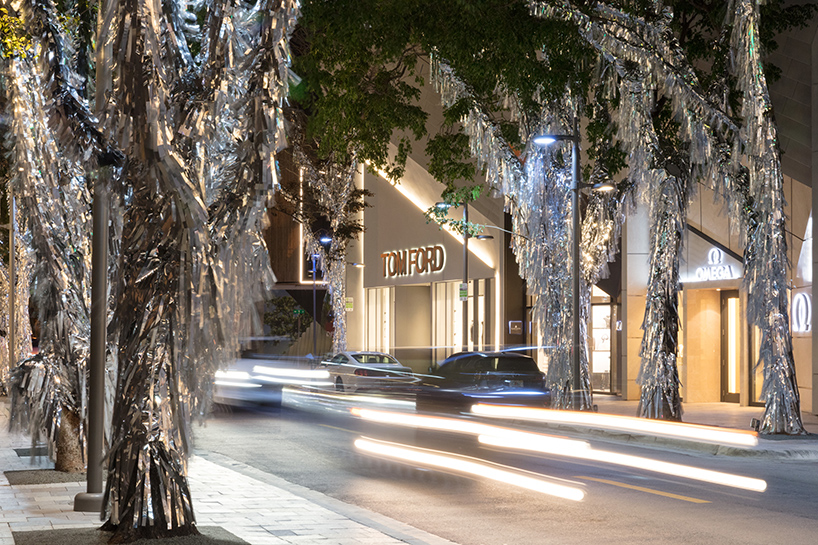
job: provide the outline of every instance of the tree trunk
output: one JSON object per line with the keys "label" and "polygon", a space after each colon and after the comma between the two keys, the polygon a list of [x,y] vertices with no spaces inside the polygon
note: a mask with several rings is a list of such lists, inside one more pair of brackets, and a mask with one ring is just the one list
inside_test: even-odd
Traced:
{"label": "tree trunk", "polygon": [[85,461],[83,453],[83,446],[80,437],[80,418],[77,413],[64,406],[61,413],[61,421],[59,429],[56,450],[55,470],[70,473],[80,473],[85,471]]}

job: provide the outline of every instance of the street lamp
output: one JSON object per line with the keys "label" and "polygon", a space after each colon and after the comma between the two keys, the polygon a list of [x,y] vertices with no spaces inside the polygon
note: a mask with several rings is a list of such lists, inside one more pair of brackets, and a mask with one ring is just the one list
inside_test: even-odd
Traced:
{"label": "street lamp", "polygon": [[317,358],[317,325],[316,302],[316,260],[318,256],[316,253],[311,254],[312,270],[312,306],[313,328],[313,359]]}
{"label": "street lamp", "polygon": [[579,393],[581,389],[580,370],[580,319],[579,315],[580,299],[579,295],[580,279],[580,232],[579,193],[581,188],[590,187],[602,191],[614,189],[611,184],[582,184],[581,179],[579,149],[580,136],[578,129],[578,120],[575,116],[573,123],[573,130],[571,135],[538,135],[531,139],[533,143],[539,146],[547,146],[560,141],[570,141],[572,145],[572,174],[571,197],[572,221],[572,311],[573,315],[572,334],[572,397],[571,404],[574,409],[579,409]]}
{"label": "street lamp", "polygon": [[[317,271],[316,260],[320,258],[319,254],[311,253],[312,275],[313,306],[313,358],[317,358],[317,338],[318,322],[316,298]],[[328,234],[319,232],[317,238],[320,245],[325,248],[325,253],[332,241],[332,237]]]}

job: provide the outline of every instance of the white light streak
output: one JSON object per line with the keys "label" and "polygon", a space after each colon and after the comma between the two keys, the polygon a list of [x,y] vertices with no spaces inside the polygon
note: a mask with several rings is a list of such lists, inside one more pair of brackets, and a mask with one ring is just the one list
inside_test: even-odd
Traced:
{"label": "white light streak", "polygon": [[315,379],[329,379],[330,375],[329,371],[320,369],[305,369],[283,368],[278,368],[274,367],[257,365],[253,367],[253,372],[255,373],[278,377],[294,378]]}
{"label": "white light streak", "polygon": [[262,376],[256,376],[256,380],[267,383],[290,385],[296,386],[300,385],[311,386],[331,386],[334,384],[330,381],[313,381],[305,382],[305,379]]}
{"label": "white light streak", "polygon": [[[576,451],[565,455],[577,458],[624,466],[679,477],[758,492],[766,491],[767,484],[764,480],[668,462],[642,457],[592,449],[582,451]],[[533,441],[527,438],[523,440],[496,436],[482,435],[477,438],[480,443],[499,447],[548,453],[553,454],[553,452],[540,450],[539,446]]]}
{"label": "white light streak", "polygon": [[584,450],[591,448],[587,442],[570,439],[539,434],[533,434],[465,420],[407,413],[399,413],[357,408],[353,408],[350,413],[368,421],[407,427],[420,428],[430,430],[454,432],[479,436],[484,434],[519,441],[523,440],[532,441],[544,452],[559,454]]}
{"label": "white light streak", "polygon": [[623,431],[629,431],[657,436],[680,438],[732,446],[749,447],[758,446],[758,438],[755,432],[740,430],[731,430],[709,426],[674,422],[664,422],[640,418],[592,413],[520,407],[478,404],[471,407],[471,413],[483,416],[525,420],[561,424],[571,424]]}
{"label": "white light streak", "polygon": [[222,371],[220,370],[215,372],[215,379],[223,379],[237,381],[246,380],[250,380],[250,374],[246,372],[240,371]]}
{"label": "white light streak", "polygon": [[469,458],[451,456],[445,453],[423,449],[419,449],[391,443],[376,442],[368,439],[359,438],[354,443],[355,447],[362,451],[394,459],[406,461],[425,466],[444,469],[464,474],[477,476],[512,485],[538,492],[574,501],[580,501],[584,499],[585,493],[581,489],[547,481],[495,465]]}
{"label": "white light streak", "polygon": [[[284,390],[290,394],[298,395],[306,397],[336,401],[342,401],[347,403],[366,404],[407,409],[414,408],[414,402],[410,401],[373,396],[369,396],[354,394],[335,394],[323,392],[299,390],[295,389],[285,388]],[[319,384],[310,384],[314,386]]]}
{"label": "white light streak", "polygon": [[259,388],[262,386],[259,384],[244,382],[239,382],[227,380],[216,380],[213,384],[220,386],[236,387],[241,388]]}
{"label": "white light streak", "polygon": [[[350,410],[352,414],[368,421],[399,426],[476,435],[480,443],[493,446],[619,465],[679,477],[759,492],[766,490],[767,485],[765,480],[704,469],[686,465],[660,461],[649,458],[615,453],[592,448],[587,442],[530,432],[515,430],[468,420],[366,409],[356,407]],[[481,404],[479,407],[495,407]]]}

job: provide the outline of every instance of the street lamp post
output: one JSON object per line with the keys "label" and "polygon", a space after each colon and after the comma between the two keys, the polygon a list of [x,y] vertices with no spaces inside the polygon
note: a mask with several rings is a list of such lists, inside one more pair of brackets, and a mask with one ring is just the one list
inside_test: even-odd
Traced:
{"label": "street lamp post", "polygon": [[581,386],[580,371],[581,367],[580,324],[580,253],[581,221],[579,207],[579,193],[582,188],[589,187],[599,190],[610,190],[614,188],[609,184],[585,184],[581,182],[578,119],[574,116],[572,135],[538,135],[532,140],[536,145],[546,146],[559,141],[571,140],[572,148],[572,173],[571,196],[572,220],[572,276],[571,280],[572,288],[572,311],[573,315],[572,326],[572,386],[571,407],[576,410],[581,408],[580,397]]}
{"label": "street lamp post", "polygon": [[580,302],[579,290],[580,286],[580,247],[581,229],[579,206],[579,186],[580,182],[579,155],[579,136],[576,116],[573,122],[572,155],[572,181],[571,196],[572,218],[572,311],[573,315],[572,334],[572,368],[573,372],[572,389],[572,408],[576,410],[582,407],[579,398],[581,389],[580,370],[581,365],[580,354],[580,316],[579,312]]}
{"label": "street lamp post", "polygon": [[[463,213],[463,273],[460,294],[462,305],[462,334],[461,351],[468,351],[469,335],[468,310],[469,259],[468,254],[468,242],[470,238],[474,238],[478,240],[488,240],[494,238],[490,235],[478,235],[473,237],[469,234],[468,223],[469,219],[468,212],[468,202],[455,203],[437,202],[435,206],[440,209],[447,209],[453,206],[458,206],[462,204],[464,208]],[[486,227],[496,227],[494,226],[483,226]]]}
{"label": "street lamp post", "polygon": [[468,322],[468,284],[469,280],[468,261],[468,242],[469,238],[468,223],[468,203],[464,201],[463,219],[464,223],[463,236],[463,287],[465,287],[465,298],[461,292],[462,308],[462,351],[468,351],[468,335],[469,331]]}
{"label": "street lamp post", "polygon": [[311,253],[312,267],[312,296],[313,337],[313,358],[317,358],[317,325],[316,302],[316,253]]}

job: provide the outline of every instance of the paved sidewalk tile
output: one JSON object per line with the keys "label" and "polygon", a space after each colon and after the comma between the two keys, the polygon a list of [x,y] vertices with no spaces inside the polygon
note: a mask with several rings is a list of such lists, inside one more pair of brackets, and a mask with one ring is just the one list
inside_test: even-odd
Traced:
{"label": "paved sidewalk tile", "polygon": [[[197,524],[204,525],[217,523],[226,530],[251,543],[268,544],[327,544],[350,538],[360,543],[369,538],[374,538],[376,542],[385,545],[404,543],[349,519],[297,496],[199,457],[194,457],[189,466],[189,480],[195,507],[207,503],[208,509],[197,509]],[[228,511],[215,509],[215,502],[230,507]]]}

